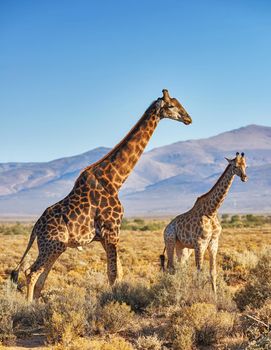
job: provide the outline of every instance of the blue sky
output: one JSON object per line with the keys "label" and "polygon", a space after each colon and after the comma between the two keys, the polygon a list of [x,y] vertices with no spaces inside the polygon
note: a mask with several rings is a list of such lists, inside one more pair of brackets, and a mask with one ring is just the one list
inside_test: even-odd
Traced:
{"label": "blue sky", "polygon": [[181,140],[206,137],[252,123],[271,126],[271,100],[270,96],[271,76],[271,1],[229,0],[182,1],[178,0],[74,1],[26,1],[0,1],[0,120],[1,126],[0,151],[0,162],[19,161],[45,161],[81,153],[99,146],[113,147],[130,129],[153,100],[160,96],[162,88],[167,88],[172,96],[177,97],[193,118],[193,125],[187,127],[169,120],[161,121],[149,144],[149,149]]}

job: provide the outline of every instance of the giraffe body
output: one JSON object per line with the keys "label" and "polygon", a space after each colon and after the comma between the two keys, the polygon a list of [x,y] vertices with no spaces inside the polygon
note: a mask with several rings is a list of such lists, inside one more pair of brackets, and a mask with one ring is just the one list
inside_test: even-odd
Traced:
{"label": "giraffe body", "polygon": [[163,98],[159,98],[151,104],[142,117],[122,141],[105,156],[100,160],[84,169],[76,181],[72,191],[63,199],[46,209],[34,226],[27,248],[17,268],[12,272],[11,277],[16,283],[17,277],[24,260],[36,237],[39,251],[39,255],[34,263],[26,273],[27,279],[27,297],[28,301],[39,297],[49,272],[57,258],[69,247],[81,250],[83,246],[87,245],[94,241],[99,241],[105,250],[107,258],[107,272],[110,285],[122,277],[122,269],[117,250],[121,222],[123,215],[123,208],[118,197],[118,192],[122,185],[129,175],[143,152],[159,121],[164,118],[170,118],[187,124],[191,124],[191,119],[179,102],[175,99],[170,97],[167,90],[163,90]]}
{"label": "giraffe body", "polygon": [[202,269],[204,254],[208,248],[210,259],[210,271],[212,287],[216,294],[216,258],[220,234],[222,229],[218,217],[218,210],[225,198],[230,188],[235,175],[240,176],[242,181],[248,181],[245,172],[246,165],[244,155],[240,156],[238,152],[236,158],[232,160],[228,160],[229,164],[224,172],[210,191],[198,198],[193,207],[188,211],[174,218],[167,226],[164,231],[164,235],[165,247],[167,252],[168,262],[167,266],[169,270],[174,271],[174,252],[176,251],[177,257],[181,264],[185,263],[193,251],[195,252],[195,260],[198,272]]}

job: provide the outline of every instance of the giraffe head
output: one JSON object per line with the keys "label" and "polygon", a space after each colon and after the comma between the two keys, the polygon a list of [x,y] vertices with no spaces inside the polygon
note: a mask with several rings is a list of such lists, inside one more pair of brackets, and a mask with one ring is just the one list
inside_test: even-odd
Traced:
{"label": "giraffe head", "polygon": [[182,122],[186,125],[188,125],[192,123],[192,119],[177,99],[173,98],[172,99],[169,95],[168,90],[165,89],[161,92],[163,93],[163,97],[157,100],[157,104],[159,108],[159,115],[160,119],[167,118]]}
{"label": "giraffe head", "polygon": [[244,153],[242,151],[241,156],[238,151],[236,154],[236,156],[234,159],[230,159],[226,158],[227,162],[228,161],[232,168],[234,175],[236,175],[240,177],[243,182],[245,182],[249,179],[248,178],[246,174],[246,161]]}

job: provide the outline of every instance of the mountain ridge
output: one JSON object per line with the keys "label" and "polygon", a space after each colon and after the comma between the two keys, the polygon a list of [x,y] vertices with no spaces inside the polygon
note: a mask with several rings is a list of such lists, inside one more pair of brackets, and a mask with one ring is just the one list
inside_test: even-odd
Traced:
{"label": "mountain ridge", "polygon": [[[203,190],[209,190],[215,180],[215,175],[219,175],[226,165],[224,158],[234,156],[236,151],[243,151],[247,154],[248,164],[249,182],[242,188],[236,179],[222,210],[237,212],[255,212],[260,210],[271,211],[271,195],[270,191],[271,177],[271,127],[252,124],[247,126],[221,133],[207,138],[186,140],[155,148],[144,153],[121,190],[120,195],[127,215],[153,215],[163,213],[175,213],[177,207],[181,210],[186,209],[197,196],[203,194]],[[46,162],[9,162],[0,164],[0,216],[25,214],[26,215],[39,215],[46,207],[67,195],[72,188],[75,179],[86,166],[98,160],[111,150],[106,147],[97,147],[92,150],[73,156],[60,158]],[[158,207],[159,195],[164,200]],[[232,199],[236,204],[231,207]]]}

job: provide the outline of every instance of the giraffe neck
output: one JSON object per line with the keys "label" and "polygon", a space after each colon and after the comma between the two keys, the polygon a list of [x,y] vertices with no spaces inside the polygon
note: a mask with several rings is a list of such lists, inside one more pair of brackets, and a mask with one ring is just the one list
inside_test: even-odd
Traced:
{"label": "giraffe neck", "polygon": [[89,168],[96,176],[101,184],[110,191],[118,191],[133,169],[143,152],[155,129],[160,119],[158,115],[159,109],[157,106],[157,101],[154,101],[137,123],[120,143],[116,146],[103,158],[89,167]]}
{"label": "giraffe neck", "polygon": [[222,204],[230,188],[234,178],[234,174],[233,173],[232,168],[229,164],[223,173],[215,184],[211,189],[210,191],[198,198],[197,202],[195,202],[200,204],[201,211],[203,211],[205,215],[211,215],[215,213],[219,208]]}

